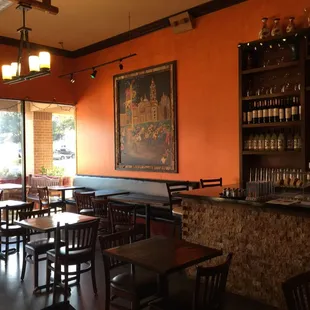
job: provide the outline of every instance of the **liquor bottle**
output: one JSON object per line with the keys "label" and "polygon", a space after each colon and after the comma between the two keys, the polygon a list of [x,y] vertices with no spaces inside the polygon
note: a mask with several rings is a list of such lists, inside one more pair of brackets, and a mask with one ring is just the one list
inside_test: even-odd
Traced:
{"label": "liquor bottle", "polygon": [[293,149],[296,151],[300,150],[301,146],[301,141],[300,136],[297,130],[294,135],[293,142]]}
{"label": "liquor bottle", "polygon": [[264,123],[268,123],[269,122],[268,111],[267,105],[267,101],[265,100],[263,103],[263,121]]}
{"label": "liquor bottle", "polygon": [[279,135],[278,134],[277,143],[277,147],[278,151],[284,151],[285,147],[285,139],[282,129]]}
{"label": "liquor bottle", "polygon": [[242,120],[243,124],[247,124],[247,116],[248,112],[243,111],[242,116]]}
{"label": "liquor bottle", "polygon": [[298,106],[296,100],[297,97],[293,97],[292,99],[291,114],[292,114],[291,117],[292,121],[297,121],[299,117],[298,112]]}
{"label": "liquor bottle", "polygon": [[265,149],[264,147],[265,151],[270,151],[271,147],[270,149],[271,137],[271,135],[270,137],[269,131],[268,131],[265,137]]}
{"label": "liquor bottle", "polygon": [[254,138],[252,134],[251,134],[248,141],[248,150],[253,150],[253,140]]}
{"label": "liquor bottle", "polygon": [[273,132],[272,136],[271,134],[270,143],[270,150],[272,151],[276,151],[277,149],[277,136],[275,132]]}
{"label": "liquor bottle", "polygon": [[262,132],[259,136],[258,145],[258,150],[260,151],[264,151],[265,147],[265,138]]}
{"label": "liquor bottle", "polygon": [[250,102],[249,105],[247,113],[247,122],[248,124],[252,124],[252,112],[253,114],[252,109],[252,105]]}
{"label": "liquor bottle", "polygon": [[260,100],[257,104],[257,123],[263,123],[263,119],[262,115],[263,117],[263,112]]}
{"label": "liquor bottle", "polygon": [[275,122],[279,122],[279,112],[278,99],[276,99],[274,100],[273,113],[273,121]]}
{"label": "liquor bottle", "polygon": [[268,105],[268,113],[269,123],[273,122],[273,109],[272,102],[273,101],[269,100]]}
{"label": "liquor bottle", "polygon": [[300,102],[299,97],[296,97],[296,101],[298,109],[298,120],[301,120],[301,106]]}
{"label": "liquor bottle", "polygon": [[294,149],[294,145],[293,136],[291,132],[290,130],[287,136],[286,145],[286,150],[290,151]]}
{"label": "liquor bottle", "polygon": [[291,106],[289,98],[286,98],[285,111],[285,120],[286,122],[291,121]]}
{"label": "liquor bottle", "polygon": [[280,122],[284,122],[285,120],[285,114],[284,101],[282,98],[280,102],[279,113],[279,120]]}
{"label": "liquor bottle", "polygon": [[257,123],[257,109],[255,100],[253,104],[252,117],[252,123],[255,124]]}
{"label": "liquor bottle", "polygon": [[259,137],[257,133],[254,137],[252,147],[253,145],[253,150],[256,151],[258,151],[258,143]]}

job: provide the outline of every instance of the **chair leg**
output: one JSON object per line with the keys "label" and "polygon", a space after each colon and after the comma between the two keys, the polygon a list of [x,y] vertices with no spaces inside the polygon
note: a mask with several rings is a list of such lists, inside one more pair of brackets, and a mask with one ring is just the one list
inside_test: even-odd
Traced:
{"label": "chair leg", "polygon": [[27,260],[26,262],[27,253],[24,252],[23,261],[21,276],[21,281],[23,281],[25,276],[26,266]]}
{"label": "chair leg", "polygon": [[34,286],[35,288],[38,287],[38,266],[39,268],[38,264],[39,264],[38,260],[38,256],[36,253],[33,257],[34,263]]}
{"label": "chair leg", "polygon": [[76,264],[76,272],[77,270],[76,281],[77,285],[80,285],[80,273],[81,267],[79,263],[77,266]]}
{"label": "chair leg", "polygon": [[94,258],[91,262],[91,269],[92,281],[94,294],[97,295],[97,290],[96,279],[95,266],[95,262]]}
{"label": "chair leg", "polygon": [[47,259],[46,266],[46,285],[47,289],[46,287],[47,294],[49,291],[50,285],[51,271],[49,267],[50,265],[49,261]]}
{"label": "chair leg", "polygon": [[17,236],[17,253],[19,253],[20,247],[20,236]]}
{"label": "chair leg", "polygon": [[65,288],[64,297],[64,301],[67,301],[68,299],[68,288],[69,288],[68,286],[69,278],[68,274],[69,270],[68,271],[69,267],[70,266],[66,265],[64,266],[65,274]]}
{"label": "chair leg", "polygon": [[110,289],[110,285],[109,281],[108,284],[106,281],[105,286],[105,308],[103,309],[108,310],[110,310],[110,299],[111,293]]}
{"label": "chair leg", "polygon": [[6,241],[4,242],[6,242],[5,247],[5,265],[6,265],[8,260],[9,246],[9,237],[6,237]]}

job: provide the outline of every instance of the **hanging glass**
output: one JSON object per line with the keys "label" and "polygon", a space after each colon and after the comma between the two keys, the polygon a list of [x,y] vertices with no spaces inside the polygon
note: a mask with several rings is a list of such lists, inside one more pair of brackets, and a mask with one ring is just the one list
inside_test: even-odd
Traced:
{"label": "hanging glass", "polygon": [[282,32],[280,24],[280,18],[275,18],[273,22],[273,27],[271,31],[271,36],[281,36],[282,34]]}
{"label": "hanging glass", "polygon": [[264,17],[263,19],[262,17],[262,27],[259,33],[259,39],[265,39],[269,37],[270,35],[270,29],[269,29],[267,24],[268,18]]}
{"label": "hanging glass", "polygon": [[289,22],[286,28],[286,33],[291,33],[296,31],[296,26],[294,21],[295,19],[295,17],[290,17],[289,20]]}

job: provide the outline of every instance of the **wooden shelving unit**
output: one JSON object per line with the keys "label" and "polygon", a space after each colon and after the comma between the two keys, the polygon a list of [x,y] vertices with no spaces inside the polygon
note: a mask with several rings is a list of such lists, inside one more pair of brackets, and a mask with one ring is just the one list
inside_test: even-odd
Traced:
{"label": "wooden shelving unit", "polygon": [[[310,158],[310,120],[310,29],[305,29],[297,33],[286,35],[282,37],[272,38],[265,40],[258,40],[239,44],[239,118],[240,146],[239,150],[240,154],[240,181],[246,183],[249,179],[249,172],[251,168],[283,168],[308,170],[308,165]],[[301,117],[299,121],[276,122],[264,122],[252,124],[244,123],[243,112],[249,111],[251,104],[255,103],[270,102],[276,99],[282,102],[289,100],[294,97],[298,98],[301,108]],[[280,131],[286,135],[297,132],[301,137],[302,146],[300,150],[292,151],[272,151],[244,150],[244,142],[251,134],[256,135],[266,134],[266,132],[278,134]],[[269,89],[271,85],[275,85],[276,93],[270,93]],[[288,85],[288,87],[283,89],[283,85]],[[291,87],[297,83],[298,87]],[[256,95],[258,92],[258,88],[260,95]],[[249,93],[254,95],[247,96]]]}

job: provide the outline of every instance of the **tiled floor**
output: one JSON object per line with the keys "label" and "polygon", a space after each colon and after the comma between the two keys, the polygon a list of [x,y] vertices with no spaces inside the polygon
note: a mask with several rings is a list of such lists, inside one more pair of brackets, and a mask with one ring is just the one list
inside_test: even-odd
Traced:
{"label": "tiled floor", "polygon": [[[7,267],[4,266],[4,261],[0,261],[0,310],[39,310],[51,304],[52,302],[52,294],[48,295],[44,294],[38,295],[33,295],[33,273],[32,265],[28,264],[26,272],[25,281],[21,283],[20,277],[22,254],[15,254],[10,255]],[[104,310],[104,281],[101,255],[99,251],[96,254],[96,268],[98,292],[97,298],[93,294],[90,273],[82,274],[80,288],[73,286],[70,298],[70,304],[78,310]],[[272,308],[242,297],[229,294],[225,310],[271,310]],[[40,262],[40,284],[44,284],[45,278],[45,262]],[[64,296],[60,296],[61,301]]]}

